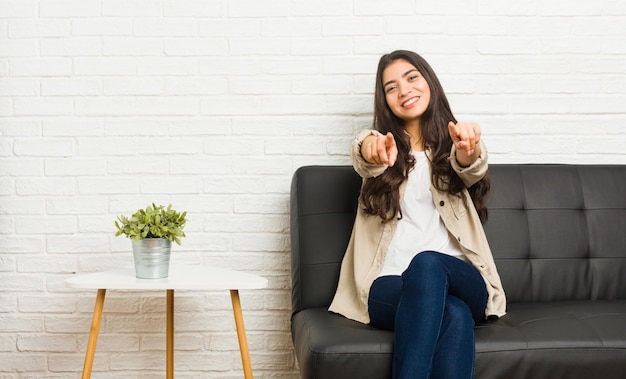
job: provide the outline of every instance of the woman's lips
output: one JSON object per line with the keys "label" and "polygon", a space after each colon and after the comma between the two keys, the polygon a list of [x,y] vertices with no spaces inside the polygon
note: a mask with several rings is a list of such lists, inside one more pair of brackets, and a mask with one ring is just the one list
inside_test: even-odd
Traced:
{"label": "woman's lips", "polygon": [[409,99],[402,103],[402,106],[408,108],[412,106],[419,101],[420,97],[418,95],[417,97],[413,97]]}

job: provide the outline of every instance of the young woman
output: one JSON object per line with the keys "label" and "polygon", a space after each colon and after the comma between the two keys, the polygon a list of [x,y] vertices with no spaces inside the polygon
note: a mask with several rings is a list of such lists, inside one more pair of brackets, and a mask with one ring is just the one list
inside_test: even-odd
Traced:
{"label": "young woman", "polygon": [[487,172],[487,154],[478,124],[456,122],[439,81],[427,62],[418,54],[407,51],[396,51],[381,57],[378,67],[375,90],[374,129],[360,132],[354,140],[351,155],[355,169],[363,179],[358,211],[351,238],[342,264],[339,285],[329,310],[381,329],[394,330],[393,378],[472,378],[474,370],[474,323],[486,318],[496,318],[505,314],[506,302],[500,279],[481,223],[486,217],[485,197],[490,188]]}

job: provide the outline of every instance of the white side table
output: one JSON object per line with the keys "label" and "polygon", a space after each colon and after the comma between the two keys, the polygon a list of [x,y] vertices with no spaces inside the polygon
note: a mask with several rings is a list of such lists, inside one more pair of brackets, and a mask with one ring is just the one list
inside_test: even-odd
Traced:
{"label": "white side table", "polygon": [[166,290],[166,379],[174,378],[174,290],[230,290],[231,299],[245,378],[249,379],[253,378],[238,289],[259,289],[267,287],[267,279],[251,274],[219,268],[201,268],[203,267],[171,264],[168,278],[158,279],[136,279],[134,268],[121,269],[74,276],[65,280],[67,285],[74,288],[91,289],[97,289],[97,294],[85,359],[82,378],[86,379],[90,378],[92,369],[105,295],[107,289],[128,290]]}

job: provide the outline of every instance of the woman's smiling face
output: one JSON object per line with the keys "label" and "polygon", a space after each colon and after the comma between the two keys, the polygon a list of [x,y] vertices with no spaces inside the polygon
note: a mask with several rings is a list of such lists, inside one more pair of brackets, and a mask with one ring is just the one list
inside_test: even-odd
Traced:
{"label": "woman's smiling face", "polygon": [[430,100],[430,88],[427,82],[418,70],[411,64],[403,59],[397,59],[390,64],[384,69],[382,77],[386,101],[392,112],[398,117],[406,122],[417,121],[428,107]]}

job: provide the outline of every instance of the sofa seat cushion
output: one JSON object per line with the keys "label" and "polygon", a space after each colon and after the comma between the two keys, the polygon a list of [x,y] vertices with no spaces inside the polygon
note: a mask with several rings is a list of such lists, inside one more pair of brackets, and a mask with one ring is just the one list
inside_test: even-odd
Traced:
{"label": "sofa seat cushion", "polygon": [[336,314],[328,312],[325,308],[309,308],[296,313],[292,318],[292,331],[298,362],[301,367],[302,379],[338,379],[372,377],[384,379],[390,377],[393,348],[393,332],[379,330]]}
{"label": "sofa seat cushion", "polygon": [[[483,377],[515,379],[540,378],[620,378],[626,373],[626,300],[613,301],[583,301],[536,303],[513,303],[508,305],[508,314],[497,321],[480,323],[476,328],[476,379]],[[301,372],[312,373],[304,379],[322,378],[327,379],[357,377],[389,378],[393,348],[393,333],[373,328],[329,312],[324,308],[310,308],[296,313],[292,320],[292,334],[300,365],[307,368]]]}
{"label": "sofa seat cushion", "polygon": [[508,314],[497,321],[481,323],[476,329],[476,377],[521,378],[613,378],[624,377],[626,370],[626,300],[614,301],[585,301],[530,303],[512,303],[508,305]]}

